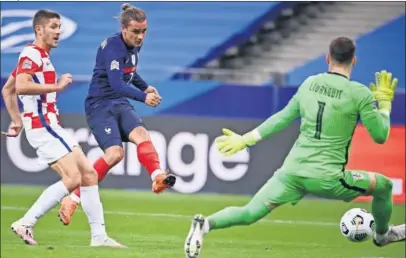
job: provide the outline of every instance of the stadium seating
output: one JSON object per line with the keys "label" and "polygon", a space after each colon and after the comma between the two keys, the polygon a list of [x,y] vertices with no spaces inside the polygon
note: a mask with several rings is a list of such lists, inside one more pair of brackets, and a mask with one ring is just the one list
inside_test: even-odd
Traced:
{"label": "stadium seating", "polygon": [[[147,81],[157,81],[169,78],[176,68],[187,67],[235,34],[240,32],[266,12],[277,2],[250,3],[250,2],[228,4],[220,2],[216,3],[201,2],[197,3],[178,2],[158,3],[152,2],[148,3],[140,2],[136,4],[145,10],[148,16],[149,25],[148,34],[140,56],[141,60],[139,70]],[[60,43],[60,48],[53,52],[53,62],[60,73],[69,72],[73,74],[90,75],[92,71],[97,48],[104,38],[118,31],[119,23],[112,18],[119,15],[121,4],[109,2],[97,3],[81,3],[79,9],[77,3],[48,3],[47,8],[56,10],[78,25],[73,35]],[[2,73],[10,72],[15,64],[18,55],[7,53],[7,49],[2,49]],[[14,3],[2,3],[2,10],[22,9],[37,10],[39,6],[35,3]],[[28,33],[30,27],[2,36],[2,41],[12,36],[19,35],[23,32]],[[4,17],[2,26],[6,26],[8,22],[21,20],[21,17]],[[227,9],[227,15],[223,14],[223,9]],[[16,15],[22,17],[21,13]]]}
{"label": "stadium seating", "polygon": [[[370,74],[376,69],[389,68],[400,77],[401,83],[400,87],[404,87],[404,81],[402,77],[404,69],[404,61],[381,55],[385,55],[386,48],[380,46],[390,44],[392,56],[404,57],[404,22],[405,4],[400,2],[301,2],[291,6],[279,6],[281,11],[272,16],[268,15],[268,20],[264,21],[262,27],[246,42],[240,45],[235,51],[227,52],[216,62],[212,62],[206,67],[211,69],[216,68],[227,69],[229,76],[225,80],[223,75],[213,74],[209,76],[205,74],[203,78],[209,78],[233,83],[244,84],[263,85],[268,82],[282,86],[287,84],[298,85],[310,74],[321,72],[327,69],[324,56],[332,39],[339,36],[346,36],[357,40],[358,48],[357,55],[362,58],[355,69],[353,78],[365,82],[365,74]],[[369,15],[370,11],[378,15]],[[277,8],[272,8],[274,13]],[[379,55],[379,58],[371,57]],[[283,77],[287,74],[288,78]]]}
{"label": "stadium seating", "polygon": [[[403,15],[357,39],[357,49],[358,63],[354,68],[354,72],[352,78],[361,82],[367,85],[374,77],[374,73],[383,69],[391,71],[399,80],[399,88],[405,88],[405,15]],[[288,73],[288,83],[292,85],[299,85],[308,75],[324,71],[326,69],[325,56],[323,55],[293,70]]]}
{"label": "stadium seating", "polygon": [[[156,109],[149,108],[144,105],[135,103],[138,113],[143,116],[156,115],[173,115],[248,118],[258,119],[264,118],[281,109],[287,102],[304,78],[311,74],[324,71],[326,67],[324,56],[317,55],[314,60],[306,63],[288,73],[288,84],[294,87],[252,87],[252,83],[239,88],[220,82],[209,81],[199,82],[168,79],[175,73],[175,67],[187,67],[214,54],[225,54],[214,50],[219,47],[233,43],[231,39],[243,34],[248,37],[247,29],[260,20],[264,23],[263,32],[269,36],[264,42],[275,43],[275,31],[268,29],[273,18],[268,15],[280,7],[277,2],[269,3],[249,2],[228,4],[223,2],[209,3],[202,2],[196,3],[159,3],[155,2],[147,3],[141,2],[136,4],[147,12],[150,27],[147,38],[140,57],[139,73],[148,81],[158,88],[164,98],[164,102]],[[120,13],[120,4],[111,2],[101,3],[80,3],[80,11],[75,3],[50,3],[45,7],[58,11],[77,26],[73,34],[61,42],[61,47],[53,51],[53,61],[59,74],[69,72],[80,77],[74,75],[75,83],[63,92],[59,98],[60,110],[65,113],[83,113],[83,105],[72,105],[72,100],[82,104],[87,93],[88,83],[92,71],[96,50],[103,38],[118,31],[119,23],[112,18]],[[405,16],[403,15],[357,39],[359,63],[354,70],[353,79],[368,83],[373,73],[381,69],[389,69],[400,79],[399,87],[404,88],[405,81],[404,74],[405,65],[404,56],[404,28]],[[5,76],[13,69],[18,56],[17,52],[11,53],[9,48],[4,48],[5,42],[11,38],[32,31],[29,26],[12,32],[8,26],[11,22],[23,21],[23,14],[20,10],[13,16],[3,16],[4,11],[19,9],[35,11],[38,7],[36,3],[2,3],[2,49],[1,68],[3,85]],[[395,98],[393,117],[393,123],[404,124],[404,94],[401,89]],[[261,54],[262,48],[255,50],[255,44],[253,40],[245,54]],[[301,18],[310,21],[315,14],[311,8],[306,10],[307,14]],[[287,31],[290,26],[279,26]],[[227,9],[226,16],[222,11],[222,7]],[[251,99],[256,100],[256,104],[252,105]],[[0,106],[4,107],[3,99]],[[242,71],[235,68],[237,73]]]}

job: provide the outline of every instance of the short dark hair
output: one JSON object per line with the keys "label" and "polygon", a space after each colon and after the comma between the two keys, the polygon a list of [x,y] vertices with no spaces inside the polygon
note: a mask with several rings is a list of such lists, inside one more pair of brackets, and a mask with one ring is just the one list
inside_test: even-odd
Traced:
{"label": "short dark hair", "polygon": [[346,37],[338,37],[331,42],[329,48],[329,53],[333,61],[337,62],[339,64],[350,64],[355,54],[356,47],[353,41],[350,39]]}
{"label": "short dark hair", "polygon": [[138,8],[126,3],[125,2],[122,6],[122,11],[120,17],[121,24],[127,27],[131,20],[134,20],[138,22],[144,22],[146,19],[146,15],[144,11],[142,9]]}
{"label": "short dark hair", "polygon": [[50,19],[55,18],[60,19],[60,15],[59,14],[55,12],[50,10],[45,10],[43,9],[36,12],[33,19],[33,28],[35,33],[35,29],[36,25],[40,25],[42,23],[46,20],[46,21]]}

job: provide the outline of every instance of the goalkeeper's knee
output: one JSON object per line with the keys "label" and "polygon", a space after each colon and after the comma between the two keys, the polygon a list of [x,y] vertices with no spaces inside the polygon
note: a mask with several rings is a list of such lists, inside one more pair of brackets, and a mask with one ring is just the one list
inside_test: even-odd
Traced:
{"label": "goalkeeper's knee", "polygon": [[393,184],[391,180],[385,176],[377,173],[375,175],[376,180],[376,184],[375,188],[372,193],[373,196],[379,198],[387,198],[388,196],[392,197],[392,192]]}

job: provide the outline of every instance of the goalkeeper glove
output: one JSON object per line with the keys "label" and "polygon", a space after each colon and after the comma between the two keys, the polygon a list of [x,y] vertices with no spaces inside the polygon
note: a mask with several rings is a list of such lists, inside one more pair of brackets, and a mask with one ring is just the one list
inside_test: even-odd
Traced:
{"label": "goalkeeper glove", "polygon": [[392,74],[384,70],[383,71],[375,73],[375,77],[376,85],[374,83],[370,83],[370,88],[376,99],[379,105],[379,110],[384,113],[389,115],[391,111],[392,102],[398,81],[397,77],[392,80]]}
{"label": "goalkeeper glove", "polygon": [[247,147],[247,146],[251,146],[257,143],[261,138],[259,134],[256,130],[250,132],[243,135],[239,135],[228,129],[224,128],[222,131],[224,135],[220,136],[215,139],[216,147],[220,152],[226,156],[231,156],[241,150]]}

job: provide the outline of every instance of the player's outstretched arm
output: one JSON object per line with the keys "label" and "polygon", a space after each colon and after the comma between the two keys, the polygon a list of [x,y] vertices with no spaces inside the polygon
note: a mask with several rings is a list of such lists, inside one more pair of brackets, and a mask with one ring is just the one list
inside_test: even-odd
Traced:
{"label": "player's outstretched arm", "polygon": [[243,135],[237,134],[228,129],[223,129],[223,136],[217,137],[215,141],[216,142],[216,146],[219,151],[227,156],[230,156],[243,149],[247,147],[247,146],[251,146],[275,133],[284,129],[294,120],[299,116],[300,110],[298,98],[296,93],[293,98],[289,102],[287,106],[282,110],[269,118],[257,127],[251,131]]}
{"label": "player's outstretched arm", "polygon": [[376,143],[383,144],[387,139],[389,134],[390,124],[390,120],[388,115],[384,113],[379,112],[376,107],[375,101],[371,92],[369,92],[365,98],[359,102],[358,107],[359,105],[359,112],[361,120],[363,124],[366,128],[371,137]]}
{"label": "player's outstretched arm", "polygon": [[134,75],[132,80],[131,83],[136,87],[142,91],[145,92],[148,87],[148,85],[141,77],[137,72],[134,72]]}
{"label": "player's outstretched arm", "polygon": [[122,68],[124,67],[125,59],[125,55],[113,47],[107,45],[103,53],[105,62],[105,68],[107,72],[108,78],[110,85],[115,91],[123,96],[137,101],[144,102],[146,98],[147,94],[137,88],[130,87],[126,84],[124,80]]}
{"label": "player's outstretched arm", "polygon": [[43,63],[41,53],[37,49],[31,48],[25,48],[20,55],[17,67],[15,71],[16,76],[16,83],[15,87],[17,95],[37,95],[47,93],[55,92],[63,90],[68,84],[72,82],[72,79],[70,74],[63,75],[57,84],[40,84],[37,78],[37,74],[42,72]]}
{"label": "player's outstretched arm", "polygon": [[398,78],[392,78],[392,73],[383,70],[383,71],[375,73],[375,79],[376,83],[370,83],[370,88],[373,94],[379,105],[379,111],[389,117],[392,107],[392,103],[394,96],[395,91],[398,83]]}
{"label": "player's outstretched arm", "polygon": [[11,118],[12,122],[7,132],[1,132],[1,134],[10,137],[17,137],[20,133],[23,127],[19,109],[18,104],[17,95],[15,87],[16,81],[14,76],[16,70],[14,70],[3,87],[2,93],[6,108]]}
{"label": "player's outstretched arm", "polygon": [[[377,143],[381,144],[385,143],[388,137],[390,129],[390,115],[393,98],[397,83],[397,79],[396,78],[392,80],[392,75],[383,70],[382,72],[376,74],[376,85],[371,83],[371,91],[364,87],[362,87],[359,94],[357,94],[357,104],[362,122],[367,129],[372,139]],[[377,101],[379,108],[375,106]]]}
{"label": "player's outstretched arm", "polygon": [[[145,102],[145,101],[147,94],[144,92],[138,89],[139,88],[129,87],[124,81],[122,72],[113,68],[108,71],[108,74],[109,82],[112,88],[118,93],[125,97],[141,102]],[[116,61],[117,62],[118,61],[114,60],[112,62]]]}
{"label": "player's outstretched arm", "polygon": [[298,97],[298,93],[296,93],[289,102],[285,108],[270,117],[256,128],[253,130],[257,130],[262,139],[266,139],[271,135],[284,129],[290,125],[300,114],[300,109]]}
{"label": "player's outstretched arm", "polygon": [[32,74],[26,73],[19,73],[16,77],[16,93],[19,95],[37,95],[46,93],[57,92],[63,90],[68,85],[72,82],[72,76],[69,74],[64,74],[58,82],[57,84],[42,84],[34,82]]}
{"label": "player's outstretched arm", "polygon": [[14,76],[10,75],[8,79],[2,89],[2,94],[6,108],[10,116],[13,123],[21,125],[22,123],[19,110],[17,96],[15,85],[16,84],[16,80]]}

